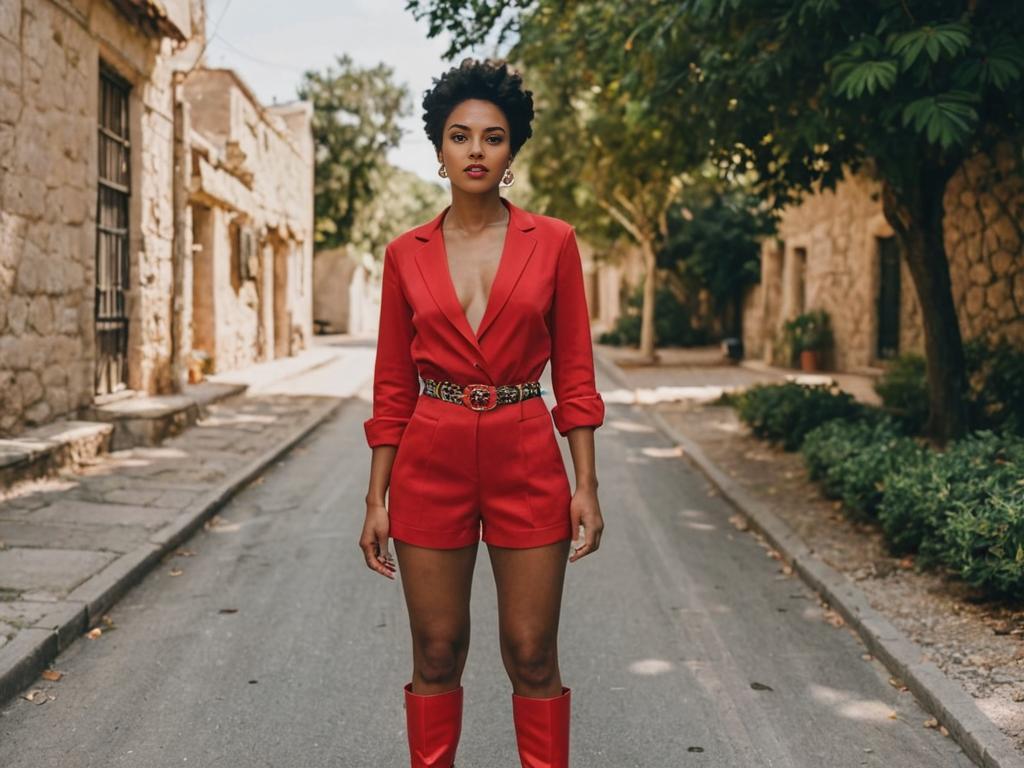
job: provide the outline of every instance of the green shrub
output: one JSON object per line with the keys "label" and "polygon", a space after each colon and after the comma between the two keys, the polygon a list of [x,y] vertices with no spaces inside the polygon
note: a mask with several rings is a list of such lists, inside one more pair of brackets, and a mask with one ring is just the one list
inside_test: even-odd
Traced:
{"label": "green shrub", "polygon": [[980,432],[954,444],[946,452],[924,451],[913,461],[908,461],[901,471],[889,477],[878,511],[883,530],[892,551],[898,554],[917,551],[924,566],[945,562],[960,571],[965,561],[964,539],[949,538],[951,514],[960,513],[962,527],[968,513],[985,508],[991,498],[1003,499],[1015,487],[1024,482],[1024,439],[1001,437],[991,432]]}
{"label": "green shrub", "polygon": [[[1024,436],[1024,349],[1016,348],[1005,339],[992,343],[977,339],[965,343],[965,365],[968,382],[966,396],[970,430],[987,430]],[[895,359],[875,386],[887,410],[902,421],[910,432],[919,433],[928,419],[928,392],[924,357],[914,354],[905,354]]]}
{"label": "green shrub", "polygon": [[954,502],[943,534],[946,564],[969,584],[996,595],[1019,599],[1024,592],[1024,476],[1008,487],[995,489],[979,502],[969,503],[959,500]]}
{"label": "green shrub", "polygon": [[870,417],[855,420],[833,420],[808,433],[801,449],[812,478],[820,480],[824,491],[829,497],[842,499],[847,509],[860,515],[870,515],[875,512],[882,497],[888,477],[909,462],[915,461],[923,448],[903,434],[898,423],[886,416]]}
{"label": "green shrub", "polygon": [[861,413],[863,409],[849,394],[827,385],[805,386],[790,382],[779,385],[755,385],[737,397],[739,418],[750,426],[755,435],[781,444],[787,450],[794,450],[800,447],[806,434],[821,424],[836,418],[851,418]]}
{"label": "green shrub", "polygon": [[[654,333],[656,346],[694,346],[707,343],[709,337],[705,328],[695,327],[694,318],[689,308],[668,285],[659,285],[656,289],[654,312],[655,316]],[[599,335],[598,342],[618,346],[635,346],[639,344],[641,329],[643,290],[641,285],[634,289],[626,299],[624,310],[617,319],[614,328]]]}
{"label": "green shrub", "polygon": [[1024,349],[1014,347],[1004,337],[995,343],[973,340],[965,345],[965,353],[969,382],[968,409],[972,428],[991,430],[1024,436]]}
{"label": "green shrub", "polygon": [[928,393],[926,375],[926,363],[924,357],[911,353],[899,356],[892,361],[886,371],[876,382],[874,386],[875,390],[882,400],[885,409],[901,422],[909,433],[920,434],[928,418]]}

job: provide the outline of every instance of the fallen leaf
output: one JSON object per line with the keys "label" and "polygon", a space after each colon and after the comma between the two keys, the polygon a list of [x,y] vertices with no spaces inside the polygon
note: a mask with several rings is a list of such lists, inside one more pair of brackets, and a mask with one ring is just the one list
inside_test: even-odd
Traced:
{"label": "fallen leaf", "polygon": [[774,691],[770,686],[759,682],[753,681],[750,683],[750,687],[755,690],[759,690]]}
{"label": "fallen leaf", "polygon": [[90,639],[95,639],[99,638],[102,634],[102,629],[98,627],[93,628],[93,629],[86,633],[86,637]]}
{"label": "fallen leaf", "polygon": [[40,703],[35,701],[37,697],[41,697],[45,698],[44,693],[41,689],[35,689],[22,694],[21,693],[21,697],[29,702]]}
{"label": "fallen leaf", "polygon": [[221,608],[218,613],[225,614],[233,614],[238,612],[238,608]]}
{"label": "fallen leaf", "polygon": [[169,571],[169,575],[173,577],[182,575],[184,571],[178,568],[174,568]]}
{"label": "fallen leaf", "polygon": [[913,568],[914,564],[914,559],[912,555],[909,555],[902,558],[898,561],[898,567],[902,569],[909,569]]}
{"label": "fallen leaf", "polygon": [[949,733],[948,729],[944,726],[939,725],[939,731],[943,736],[948,737]]}
{"label": "fallen leaf", "polygon": [[194,551],[186,549],[179,549],[174,552],[174,556],[186,557],[190,557],[196,554]]}
{"label": "fallen leaf", "polygon": [[890,719],[898,719],[898,714],[894,711],[890,711],[890,712],[887,717]]}
{"label": "fallen leaf", "polygon": [[823,615],[826,621],[836,628],[841,627],[845,625],[845,621],[841,615],[832,609],[826,609]]}
{"label": "fallen leaf", "polygon": [[789,564],[784,564],[781,570],[784,575],[789,576],[793,575],[793,569]]}
{"label": "fallen leaf", "polygon": [[731,525],[738,530],[745,531],[749,529],[749,522],[745,516],[737,513],[730,516],[728,520]]}
{"label": "fallen leaf", "polygon": [[42,670],[41,677],[49,681],[58,681],[62,678],[64,673],[59,671],[50,669]]}
{"label": "fallen leaf", "polygon": [[936,718],[931,718],[923,722],[924,727],[933,729],[938,728],[939,724]]}

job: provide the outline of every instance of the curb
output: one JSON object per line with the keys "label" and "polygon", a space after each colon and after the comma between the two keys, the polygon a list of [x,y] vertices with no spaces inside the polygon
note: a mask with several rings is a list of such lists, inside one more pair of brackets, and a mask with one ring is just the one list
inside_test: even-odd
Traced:
{"label": "curb", "polygon": [[280,441],[201,497],[194,505],[151,536],[148,542],[121,556],[74,589],[61,605],[29,627],[22,629],[9,644],[0,649],[0,705],[5,705],[27,686],[31,684],[55,657],[90,627],[96,625],[107,610],[160,563],[162,558],[186,540],[234,496],[269,466],[330,417],[348,401],[338,399],[320,404]]}
{"label": "curb", "polygon": [[[922,648],[908,638],[883,615],[870,605],[865,595],[854,582],[816,556],[811,548],[780,518],[714,464],[693,441],[671,426],[654,406],[638,404],[665,435],[682,447],[688,460],[710,480],[730,504],[747,517],[753,527],[763,535],[802,579],[840,613],[874,655],[897,677],[901,679],[929,713],[943,725],[969,758],[984,768],[1024,768],[1024,761],[1009,738],[981,712],[971,696],[927,658]],[[595,360],[604,373],[623,389],[634,390],[617,366],[603,355],[595,353]]]}

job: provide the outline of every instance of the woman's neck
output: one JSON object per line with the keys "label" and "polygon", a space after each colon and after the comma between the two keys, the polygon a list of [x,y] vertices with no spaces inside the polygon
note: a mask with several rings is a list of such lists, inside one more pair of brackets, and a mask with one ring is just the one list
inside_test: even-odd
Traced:
{"label": "woman's neck", "polygon": [[490,226],[504,224],[508,218],[508,213],[497,191],[485,195],[467,194],[453,188],[452,193],[452,203],[444,221],[445,227],[471,234],[477,233]]}

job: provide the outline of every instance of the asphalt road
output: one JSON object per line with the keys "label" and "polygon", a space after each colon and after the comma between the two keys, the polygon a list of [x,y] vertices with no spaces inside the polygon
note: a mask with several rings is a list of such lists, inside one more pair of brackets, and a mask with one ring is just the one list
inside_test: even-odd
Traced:
{"label": "asphalt road", "polygon": [[[57,698],[41,706],[17,698],[0,713],[0,766],[136,766],[396,768],[407,765],[401,686],[410,678],[409,637],[401,586],[369,572],[357,547],[369,459],[361,424],[370,412],[364,396],[355,398],[221,511],[221,524],[199,533],[183,547],[195,555],[172,557],[110,611],[113,626],[97,640],[79,639],[53,665],[67,674],[59,683],[39,682]],[[929,718],[908,692],[899,692],[849,629],[829,624],[815,595],[794,576],[786,576],[755,537],[730,525],[730,509],[637,409],[610,404],[606,424],[598,433],[600,495],[607,526],[600,552],[569,566],[560,637],[562,680],[573,689],[572,765],[583,768],[712,766],[716,768],[947,768],[972,765],[951,740],[922,725]],[[516,766],[509,686],[498,653],[494,591],[487,555],[481,551],[473,588],[473,638],[465,676],[466,708],[458,768]],[[297,392],[331,390],[333,380],[350,382],[368,358],[362,353],[288,383]]]}

